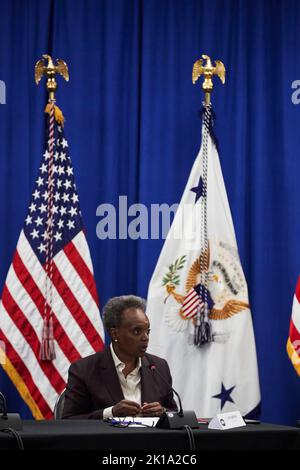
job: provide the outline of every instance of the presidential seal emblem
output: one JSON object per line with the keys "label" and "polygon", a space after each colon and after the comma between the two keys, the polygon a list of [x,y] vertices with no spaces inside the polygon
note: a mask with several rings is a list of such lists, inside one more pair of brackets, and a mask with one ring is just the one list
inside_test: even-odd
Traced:
{"label": "presidential seal emblem", "polygon": [[[186,266],[187,254],[177,258],[169,267],[163,278],[163,285],[167,294],[164,302],[169,304],[165,311],[165,318],[169,326],[173,331],[182,332],[190,325],[196,326],[201,321],[208,323],[214,320],[226,320],[248,308],[249,309],[247,287],[236,248],[222,241],[214,242],[210,241],[207,250],[202,250],[200,256],[192,261],[191,266]],[[182,275],[184,271],[187,277],[182,280]],[[179,292],[183,287],[186,292]]]}

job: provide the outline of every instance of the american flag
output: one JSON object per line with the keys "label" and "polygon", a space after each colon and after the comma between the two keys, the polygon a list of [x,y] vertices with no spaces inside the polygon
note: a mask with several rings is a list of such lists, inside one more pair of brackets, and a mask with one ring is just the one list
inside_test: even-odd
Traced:
{"label": "american flag", "polygon": [[[103,348],[104,335],[90,254],[84,231],[78,196],[74,179],[68,144],[62,126],[58,124],[54,118],[54,107],[52,109],[47,126],[47,138],[46,147],[28,210],[3,290],[0,308],[0,342],[5,348],[5,361],[2,365],[23,398],[30,408],[36,419],[49,419],[53,417],[53,410],[58,395],[65,387],[70,363],[82,357],[89,355]],[[47,355],[51,338],[54,346],[51,361]],[[43,343],[47,350],[42,355]]]}
{"label": "american flag", "polygon": [[201,312],[204,311],[204,303],[200,294],[200,285],[197,285],[190,289],[183,302],[182,309],[182,316],[187,319],[190,319],[196,316],[199,307]]}
{"label": "american flag", "polygon": [[290,321],[289,335],[287,343],[287,352],[290,359],[298,375],[300,376],[300,275],[298,278],[293,301],[292,311],[292,315]]}

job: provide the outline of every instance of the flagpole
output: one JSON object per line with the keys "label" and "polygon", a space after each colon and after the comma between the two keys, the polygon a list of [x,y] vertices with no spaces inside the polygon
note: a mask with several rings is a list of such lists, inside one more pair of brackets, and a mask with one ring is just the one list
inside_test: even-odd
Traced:
{"label": "flagpole", "polygon": [[[211,119],[212,115],[211,100],[211,95],[213,88],[212,76],[218,75],[224,85],[225,79],[225,68],[223,63],[217,59],[215,62],[215,68],[212,64],[210,57],[202,54],[202,58],[196,61],[193,66],[192,75],[192,81],[194,85],[201,75],[205,77],[202,86],[204,93],[205,100],[203,104],[205,109],[202,115],[202,173],[201,177],[202,181],[202,202],[200,211],[201,215],[200,273],[201,271],[200,288],[200,296],[203,300],[203,304],[199,304],[194,322],[194,345],[199,347],[212,341],[211,323],[209,318],[210,310],[208,294],[209,272],[209,248],[208,229],[207,206],[207,186],[208,164],[208,145],[209,135],[211,131],[212,123]],[[207,60],[205,66],[202,59]]]}
{"label": "flagpole", "polygon": [[[53,254],[54,238],[53,227],[54,213],[53,209],[54,205],[54,157],[55,139],[54,135],[55,119],[58,124],[63,125],[63,117],[61,111],[55,104],[55,93],[57,89],[57,84],[55,76],[58,73],[62,75],[67,82],[69,80],[69,76],[67,64],[61,60],[56,60],[55,66],[50,55],[44,54],[40,60],[35,64],[35,79],[37,86],[44,75],[47,77],[46,86],[49,95],[48,100],[48,104],[45,110],[50,116],[49,123],[48,154],[49,155],[47,169],[47,226],[45,236],[46,247],[45,274],[45,297],[42,336],[41,340],[40,357],[42,361],[51,361],[56,358],[53,329]],[[47,66],[44,60],[48,61]]]}

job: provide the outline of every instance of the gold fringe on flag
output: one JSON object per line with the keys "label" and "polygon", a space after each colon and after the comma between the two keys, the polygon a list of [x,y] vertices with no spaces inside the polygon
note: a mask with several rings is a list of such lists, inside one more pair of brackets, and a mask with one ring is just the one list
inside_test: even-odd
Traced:
{"label": "gold fringe on flag", "polygon": [[32,412],[33,416],[36,420],[43,420],[44,417],[39,408],[37,404],[30,393],[24,381],[11,362],[8,358],[3,351],[0,352],[3,354],[2,363],[2,367],[5,371],[17,389],[22,398],[28,406]]}
{"label": "gold fringe on flag", "polygon": [[299,350],[296,351],[296,350],[293,344],[292,343],[290,338],[288,338],[287,344],[286,346],[288,355],[298,375],[300,376],[300,365]]}

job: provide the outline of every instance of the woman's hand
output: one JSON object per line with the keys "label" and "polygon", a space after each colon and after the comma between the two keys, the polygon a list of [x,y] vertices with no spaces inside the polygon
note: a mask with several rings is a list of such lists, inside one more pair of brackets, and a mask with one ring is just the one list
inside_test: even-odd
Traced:
{"label": "woman's hand", "polygon": [[135,416],[141,413],[141,406],[137,403],[133,401],[127,400],[123,400],[119,402],[112,408],[112,412],[114,417],[125,416]]}
{"label": "woman's hand", "polygon": [[165,412],[165,410],[159,402],[153,402],[151,403],[144,403],[140,411],[140,415],[145,417],[160,416]]}

